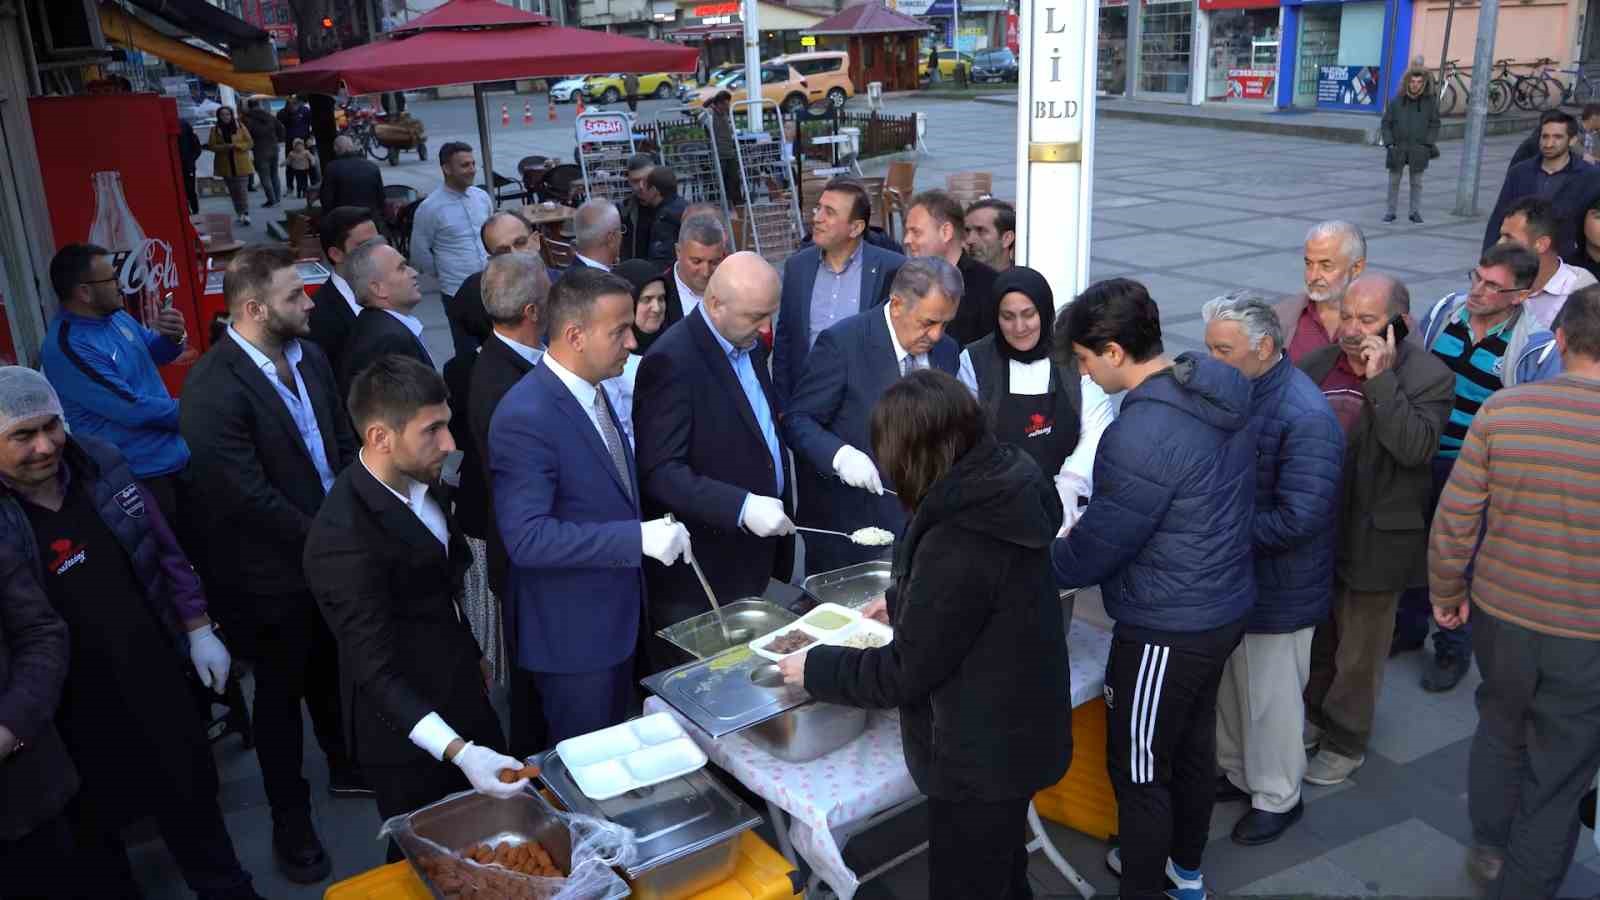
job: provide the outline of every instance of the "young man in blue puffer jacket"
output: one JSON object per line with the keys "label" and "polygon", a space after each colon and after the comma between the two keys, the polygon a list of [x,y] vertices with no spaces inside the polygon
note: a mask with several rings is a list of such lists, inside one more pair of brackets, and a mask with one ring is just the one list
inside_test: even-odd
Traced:
{"label": "young man in blue puffer jacket", "polygon": [[1225,665],[1218,703],[1218,799],[1247,801],[1251,808],[1234,826],[1232,840],[1244,846],[1276,841],[1302,814],[1301,782],[1308,765],[1301,737],[1306,716],[1303,693],[1309,678],[1312,640],[1316,625],[1327,618],[1333,596],[1336,523],[1346,436],[1320,388],[1286,357],[1286,338],[1272,304],[1246,290],[1210,301],[1202,309],[1207,347],[1215,358],[1237,369],[1252,382],[1251,426],[1257,435],[1255,510],[1252,534],[1258,597],[1241,643]]}
{"label": "young man in blue puffer jacket", "polygon": [[[1116,622],[1105,678],[1109,775],[1119,804],[1123,898],[1201,900],[1205,895],[1200,869],[1214,801],[1217,692],[1224,664],[1239,642],[1256,597],[1251,534],[1255,486],[1255,436],[1249,425],[1251,384],[1234,368],[1198,354],[1163,356],[1158,309],[1143,285],[1124,278],[1094,284],[1074,301],[1056,338],[1058,354],[1073,353],[1083,371],[1108,393],[1127,392],[1118,418],[1105,432],[1096,456],[1093,497],[1077,525],[1051,549],[1056,578],[1064,589],[1101,584],[1106,611]],[[1176,889],[1164,894],[1169,877]]]}

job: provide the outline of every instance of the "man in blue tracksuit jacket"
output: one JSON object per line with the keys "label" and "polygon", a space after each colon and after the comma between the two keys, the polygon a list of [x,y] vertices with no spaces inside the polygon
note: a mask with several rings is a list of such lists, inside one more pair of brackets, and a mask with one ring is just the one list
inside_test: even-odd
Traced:
{"label": "man in blue tracksuit jacket", "polygon": [[95,245],[75,244],[62,248],[51,261],[50,276],[62,309],[52,322],[41,350],[41,367],[62,401],[68,424],[76,435],[92,436],[118,447],[134,474],[156,498],[168,520],[176,523],[176,477],[187,465],[190,453],[179,432],[178,406],[156,369],[181,355],[188,339],[182,314],[174,309],[163,309],[148,329],[127,312],[109,251]]}
{"label": "man in blue tracksuit jacket", "polygon": [[1056,338],[1058,354],[1073,352],[1083,370],[1108,394],[1127,391],[1118,419],[1106,430],[1096,455],[1093,497],[1079,522],[1051,548],[1056,578],[1062,588],[1100,584],[1107,613],[1116,621],[1105,679],[1109,773],[1119,807],[1123,900],[1201,900],[1206,895],[1200,870],[1214,800],[1216,764],[1216,700],[1224,663],[1238,644],[1257,596],[1252,553],[1256,443],[1250,424],[1251,384],[1235,368],[1199,354],[1164,357],[1157,306],[1141,283],[1114,279],[1093,285],[1073,303]]}

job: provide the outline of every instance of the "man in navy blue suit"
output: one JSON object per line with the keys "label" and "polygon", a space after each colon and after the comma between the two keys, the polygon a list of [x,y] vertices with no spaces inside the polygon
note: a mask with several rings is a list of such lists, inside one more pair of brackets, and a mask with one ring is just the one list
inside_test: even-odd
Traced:
{"label": "man in navy blue suit", "polygon": [[634,658],[644,601],[643,560],[646,556],[668,566],[690,555],[689,536],[683,525],[663,519],[642,522],[634,455],[601,382],[620,375],[634,346],[632,288],[625,279],[599,270],[579,266],[565,276],[549,301],[548,347],[542,359],[504,397],[491,420],[488,446],[495,516],[511,565],[504,602],[515,604],[515,624],[516,667],[533,673],[551,743],[621,722],[626,718],[632,694]]}
{"label": "man in navy blue suit", "polygon": [[[799,524],[847,532],[874,525],[900,534],[906,519],[898,500],[886,494],[870,446],[870,414],[883,391],[899,377],[919,368],[937,368],[954,376],[959,366],[960,347],[945,331],[957,314],[963,294],[963,279],[955,266],[938,257],[919,257],[903,262],[892,284],[889,302],[838,323],[820,334],[782,420],[783,431],[796,456]],[[857,546],[842,538],[819,536],[806,542],[806,569],[813,574],[877,558],[884,549]]]}
{"label": "man in navy blue suit", "polygon": [[[697,560],[718,597],[756,597],[765,591],[771,577],[787,580],[793,563],[793,526],[785,499],[791,479],[777,425],[776,408],[760,334],[779,307],[779,274],[759,255],[743,251],[727,258],[712,276],[702,305],[658,339],[640,364],[632,408],[646,515],[671,513],[697,530]],[[710,610],[705,594],[686,566],[667,567],[646,564],[652,631]]]}
{"label": "man in navy blue suit", "polygon": [[839,321],[874,307],[888,298],[891,283],[905,257],[865,242],[872,207],[866,190],[859,182],[846,178],[835,178],[826,185],[813,212],[812,229],[813,245],[800,250],[785,262],[781,305],[773,346],[773,380],[782,410],[804,371],[806,358],[821,332]]}

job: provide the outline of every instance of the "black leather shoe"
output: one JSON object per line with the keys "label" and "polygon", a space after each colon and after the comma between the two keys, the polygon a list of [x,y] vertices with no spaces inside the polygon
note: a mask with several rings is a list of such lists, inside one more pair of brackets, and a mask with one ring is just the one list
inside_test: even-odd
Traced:
{"label": "black leather shoe", "polygon": [[1422,649],[1426,640],[1426,635],[1413,640],[1403,637],[1398,630],[1391,641],[1389,652],[1391,658],[1397,655]]}
{"label": "black leather shoe", "polygon": [[1419,213],[1411,213],[1409,217],[1410,221],[1417,224],[1422,224],[1424,221]]}
{"label": "black leather shoe", "polygon": [[327,879],[331,873],[331,863],[317,835],[307,812],[297,811],[275,819],[273,829],[274,856],[279,868],[289,880],[299,884],[312,884]]}
{"label": "black leather shoe", "polygon": [[1276,840],[1295,822],[1299,820],[1303,813],[1303,801],[1296,804],[1290,811],[1283,813],[1274,813],[1254,808],[1238,821],[1232,832],[1232,840],[1239,845],[1252,846],[1266,844]]}
{"label": "black leather shoe", "polygon": [[1250,801],[1251,794],[1235,786],[1226,775],[1219,775],[1217,779],[1215,800],[1219,802]]}
{"label": "black leather shoe", "polygon": [[358,769],[349,766],[330,768],[328,789],[331,796],[342,798],[375,797],[375,792],[367,784]]}
{"label": "black leather shoe", "polygon": [[1470,660],[1465,655],[1451,654],[1436,654],[1424,671],[1421,683],[1425,691],[1438,693],[1451,690],[1461,681],[1470,667]]}
{"label": "black leather shoe", "polygon": [[1396,214],[1391,212],[1384,215],[1382,221],[1386,223],[1393,222],[1396,220]]}

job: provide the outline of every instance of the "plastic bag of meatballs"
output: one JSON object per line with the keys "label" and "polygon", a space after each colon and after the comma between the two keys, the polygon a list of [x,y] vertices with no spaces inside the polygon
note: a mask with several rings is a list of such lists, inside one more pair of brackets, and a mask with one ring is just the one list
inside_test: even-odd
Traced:
{"label": "plastic bag of meatballs", "polygon": [[612,868],[630,863],[637,847],[632,830],[600,819],[557,811],[532,791],[504,800],[468,791],[452,795],[414,812],[393,817],[382,825],[378,837],[394,839],[435,896],[447,900],[504,900],[528,898],[539,900],[611,900],[628,896],[628,886]]}

